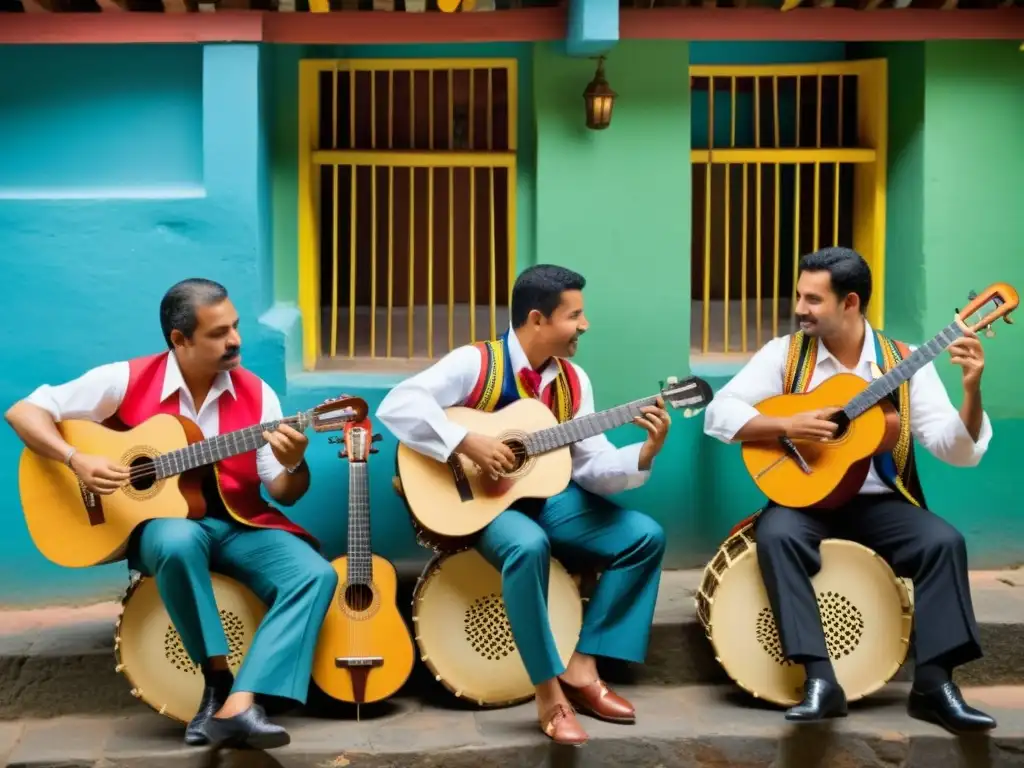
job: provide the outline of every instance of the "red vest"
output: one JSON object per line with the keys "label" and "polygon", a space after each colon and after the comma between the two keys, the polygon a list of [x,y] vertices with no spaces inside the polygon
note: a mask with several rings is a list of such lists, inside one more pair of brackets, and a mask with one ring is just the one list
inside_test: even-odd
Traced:
{"label": "red vest", "polygon": [[[253,527],[285,530],[306,540],[319,550],[319,544],[315,538],[265,501],[261,494],[261,481],[258,474],[256,452],[252,451],[228,458],[214,465],[221,497],[229,514],[239,522]],[[158,414],[180,415],[178,390],[161,402],[161,398],[169,352],[129,360],[130,377],[126,393],[116,415],[125,426],[131,428]],[[229,372],[236,396],[225,392],[218,400],[220,433],[224,434],[256,425],[262,422],[262,380],[250,372],[237,368]]]}

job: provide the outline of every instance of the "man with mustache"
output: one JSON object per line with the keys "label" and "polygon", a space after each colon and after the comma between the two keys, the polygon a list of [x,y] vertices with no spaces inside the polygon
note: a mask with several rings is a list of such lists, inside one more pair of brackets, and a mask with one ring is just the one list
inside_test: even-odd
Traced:
{"label": "man with mustache", "polygon": [[[829,658],[811,578],[821,567],[819,547],[823,538],[843,538],[861,543],[880,555],[899,577],[912,579],[914,586],[914,680],[908,703],[909,715],[939,725],[955,733],[994,729],[994,719],[966,704],[952,677],[952,669],[983,655],[971,601],[965,540],[953,526],[927,509],[914,462],[913,438],[937,458],[955,466],[976,466],[992,438],[991,424],[982,408],[980,386],[985,354],[976,336],[965,328],[965,335],[949,346],[950,362],[962,368],[963,403],[958,411],[952,404],[932,362],[914,374],[898,400],[902,430],[912,438],[904,459],[896,453],[876,456],[858,496],[845,508],[836,510],[789,509],[770,502],[756,517],[754,530],[759,564],[786,658],[806,668],[804,699],[785,713],[789,721],[813,721],[847,714],[847,703]],[[891,368],[910,353],[909,348],[872,329],[865,316],[872,291],[871,270],[858,252],[835,246],[804,256],[799,266],[795,312],[801,331],[769,341],[715,397],[706,412],[705,433],[727,443],[773,440],[786,435],[799,447],[802,441],[829,439],[838,427],[829,417],[837,408],[778,419],[760,415],[753,405],[773,395],[810,390],[837,372],[852,372],[869,381],[881,370]]]}
{"label": "man with mustache", "polygon": [[[603,434],[572,444],[572,482],[564,492],[547,500],[527,500],[503,512],[482,531],[474,546],[502,575],[503,596],[514,640],[535,688],[538,714],[543,732],[557,743],[580,745],[588,739],[572,708],[611,722],[633,723],[635,716],[633,705],[609,690],[597,674],[596,655],[636,662],[644,660],[658,589],[665,542],[663,530],[650,516],[612,504],[605,496],[643,485],[666,436],[671,419],[660,403],[634,422],[648,432],[646,441],[617,449]],[[493,411],[523,397],[539,397],[561,422],[594,412],[594,393],[585,371],[567,359],[576,354],[579,337],[589,328],[583,308],[584,277],[570,270],[546,264],[525,269],[514,284],[511,301],[511,326],[498,341],[458,347],[428,369],[402,382],[385,397],[376,415],[404,445],[444,463],[453,453],[461,454],[495,477],[515,467],[511,449],[496,438],[470,432],[446,419],[443,409],[458,405]],[[603,571],[588,607],[577,647],[566,667],[558,654],[548,620],[547,601],[550,556],[591,562]]]}
{"label": "man with mustache", "polygon": [[[289,743],[285,729],[269,721],[255,694],[303,703],[307,694],[316,637],[338,581],[333,568],[318,552],[317,540],[261,498],[261,484],[280,505],[291,506],[305,494],[311,478],[304,456],[308,441],[304,435],[284,424],[263,436],[268,443],[255,452],[219,461],[205,484],[206,515],[201,519],[155,519],[135,529],[126,554],[129,567],[155,579],[158,591],[191,659],[200,667],[206,683],[199,711],[184,732],[187,744],[222,744],[266,749]],[[280,402],[270,386],[240,366],[239,317],[222,284],[191,278],[174,285],[161,300],[159,315],[167,352],[96,367],[75,380],[56,386],[44,385],[10,408],[5,417],[29,449],[70,466],[87,489],[102,496],[117,492],[129,478],[128,468],[101,456],[82,454],[64,441],[55,424],[67,419],[83,419],[132,427],[159,413],[179,414],[195,422],[207,438],[283,418]],[[210,569],[241,581],[269,607],[235,679],[227,663],[228,648],[211,584]]]}

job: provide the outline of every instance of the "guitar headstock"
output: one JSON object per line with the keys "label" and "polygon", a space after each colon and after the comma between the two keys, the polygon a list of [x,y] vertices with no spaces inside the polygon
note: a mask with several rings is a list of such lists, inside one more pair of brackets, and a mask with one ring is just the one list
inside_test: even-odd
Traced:
{"label": "guitar headstock", "polygon": [[661,384],[660,394],[666,405],[676,409],[683,409],[684,418],[689,418],[700,412],[713,398],[713,392],[709,384],[697,376],[689,376],[682,379],[673,376],[668,378],[666,382]]}
{"label": "guitar headstock", "polygon": [[381,434],[372,434],[372,426],[369,419],[364,419],[354,421],[344,424],[344,442],[345,446],[339,453],[339,458],[347,458],[349,462],[358,463],[367,462],[370,454],[377,453],[377,449],[371,445],[381,439]]}
{"label": "guitar headstock", "polygon": [[301,420],[316,432],[342,431],[348,423],[364,421],[368,412],[368,405],[362,398],[346,395],[342,395],[336,398],[328,399],[301,415]]}
{"label": "guitar headstock", "polygon": [[1007,283],[993,283],[980,294],[973,291],[968,294],[969,304],[962,310],[957,310],[957,318],[962,325],[975,333],[984,332],[986,336],[993,337],[995,333],[990,326],[1001,317],[1008,325],[1013,322],[1009,315],[1019,305],[1019,298],[1015,289]]}

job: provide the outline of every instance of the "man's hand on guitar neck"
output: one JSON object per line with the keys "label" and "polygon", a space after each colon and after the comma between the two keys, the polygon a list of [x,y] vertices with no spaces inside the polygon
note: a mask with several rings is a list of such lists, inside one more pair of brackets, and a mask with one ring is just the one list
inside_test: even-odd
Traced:
{"label": "man's hand on guitar neck", "polygon": [[501,441],[491,436],[469,432],[455,449],[455,452],[464,456],[472,461],[484,472],[489,473],[492,477],[496,477],[504,471],[511,471],[515,466],[515,457],[511,449]]}
{"label": "man's hand on guitar neck", "polygon": [[125,484],[130,479],[130,470],[126,467],[114,463],[104,457],[76,452],[70,458],[69,465],[88,490],[101,495],[109,495]]}

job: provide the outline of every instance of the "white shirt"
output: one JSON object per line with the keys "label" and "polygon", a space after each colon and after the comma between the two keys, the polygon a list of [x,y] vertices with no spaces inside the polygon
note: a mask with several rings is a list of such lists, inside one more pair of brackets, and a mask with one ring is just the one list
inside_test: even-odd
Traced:
{"label": "white shirt", "polygon": [[[115,414],[123,401],[129,382],[129,365],[127,360],[99,366],[88,371],[78,378],[57,386],[49,385],[39,386],[25,400],[48,411],[56,422],[73,419],[101,422]],[[236,397],[230,374],[224,371],[218,374],[204,402],[197,412],[190,392],[185,384],[174,354],[169,353],[160,401],[165,400],[175,392],[179,392],[179,413],[197,424],[206,438],[220,435],[218,399],[223,396]],[[268,444],[257,450],[257,470],[262,483],[269,485],[284,469]],[[261,423],[284,418],[277,394],[263,381]]]}
{"label": "white shirt", "polygon": [[[918,442],[935,457],[952,465],[965,467],[978,465],[993,435],[989,417],[984,413],[977,443],[973,440],[951,402],[932,362],[910,377],[911,434]],[[783,394],[783,379],[789,342],[789,335],[768,341],[733,379],[717,393],[705,412],[705,434],[731,444],[736,433],[751,419],[759,414],[753,405],[771,396]],[[876,361],[872,327],[865,319],[865,336],[859,362],[853,372],[846,368],[829,352],[823,343],[819,343],[815,367],[808,389],[813,388],[837,373],[851,372],[870,382],[873,378],[871,363],[881,366],[881,361]],[[860,493],[891,493],[892,489],[881,481],[872,463]]]}
{"label": "white shirt", "polygon": [[[478,348],[468,345],[453,350],[429,368],[403,381],[388,393],[376,411],[376,417],[405,445],[439,461],[445,461],[464,438],[469,430],[446,419],[443,409],[461,404],[471,393],[480,372],[481,356]],[[571,444],[572,477],[580,486],[597,494],[608,495],[643,485],[651,473],[637,469],[642,442],[617,449],[605,435],[600,434]],[[594,396],[589,378],[579,366],[574,366],[580,381],[581,399],[578,417],[594,413]],[[507,336],[512,369],[517,372],[530,365],[515,333],[511,331]],[[541,373],[541,391],[557,377],[557,363],[550,360]]]}

